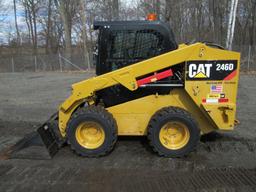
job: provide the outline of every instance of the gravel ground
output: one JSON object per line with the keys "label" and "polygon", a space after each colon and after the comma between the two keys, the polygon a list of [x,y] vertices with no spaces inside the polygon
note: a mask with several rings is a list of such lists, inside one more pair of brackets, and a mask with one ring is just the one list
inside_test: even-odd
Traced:
{"label": "gravel ground", "polygon": [[[255,75],[241,75],[238,100],[238,118],[241,123],[233,132],[212,134],[202,138],[197,150],[185,158],[177,159],[160,158],[154,154],[148,146],[145,137],[120,137],[114,151],[108,156],[96,159],[81,158],[72,153],[69,147],[65,147],[51,160],[40,160],[18,159],[0,160],[0,191],[58,191],[62,190],[69,191],[182,191],[256,191],[256,108],[256,98]],[[14,143],[27,133],[35,129],[39,125],[48,119],[51,114],[55,112],[61,102],[70,95],[70,84],[94,75],[86,73],[1,73],[0,78],[0,150]]]}

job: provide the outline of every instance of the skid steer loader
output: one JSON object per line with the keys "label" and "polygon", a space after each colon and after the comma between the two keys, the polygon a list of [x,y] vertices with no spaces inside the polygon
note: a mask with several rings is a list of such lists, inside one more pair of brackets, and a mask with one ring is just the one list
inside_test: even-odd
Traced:
{"label": "skid steer loader", "polygon": [[58,112],[39,128],[36,133],[30,134],[9,149],[9,155],[31,145],[45,145],[51,157],[66,143],[79,155],[87,157],[98,157],[108,154],[115,146],[118,136],[147,136],[150,145],[157,154],[166,157],[182,157],[194,150],[200,138],[200,135],[219,130],[229,131],[234,129],[236,118],[236,99],[238,86],[240,59],[240,54],[236,52],[225,50],[220,46],[211,43],[201,42],[190,44],[183,44],[177,45],[172,31],[168,24],[158,21],[115,21],[111,22],[94,22],[94,29],[98,31],[98,39],[94,54],[97,76],[77,83],[72,84],[72,95],[60,105]]}

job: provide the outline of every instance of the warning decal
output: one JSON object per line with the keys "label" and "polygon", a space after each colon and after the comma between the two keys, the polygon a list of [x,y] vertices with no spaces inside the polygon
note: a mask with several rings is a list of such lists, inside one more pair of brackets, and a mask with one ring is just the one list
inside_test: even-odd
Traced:
{"label": "warning decal", "polygon": [[221,94],[208,94],[207,97],[209,99],[217,99],[221,98]]}
{"label": "warning decal", "polygon": [[229,102],[229,99],[227,98],[218,98],[220,99],[216,98],[208,98],[206,99],[202,99],[203,104],[204,103],[211,104],[221,103],[225,103]]}

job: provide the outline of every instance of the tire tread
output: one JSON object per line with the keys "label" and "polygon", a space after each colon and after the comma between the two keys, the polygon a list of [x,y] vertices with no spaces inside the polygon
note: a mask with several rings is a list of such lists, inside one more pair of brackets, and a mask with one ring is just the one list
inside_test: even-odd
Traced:
{"label": "tire tread", "polygon": [[[147,139],[148,137],[149,144],[152,148],[154,152],[158,153],[159,156],[166,157],[170,157],[170,155],[165,153],[157,148],[154,142],[153,136],[154,130],[158,122],[163,116],[170,115],[177,115],[182,116],[182,117],[187,119],[192,122],[196,125],[198,124],[197,123],[194,119],[190,113],[181,108],[177,107],[164,107],[154,114],[151,119],[148,126]],[[187,151],[186,154],[178,155],[174,156],[177,157],[182,157],[193,151],[195,149],[198,142],[194,142],[191,147],[190,145],[190,150]],[[199,133],[197,137],[196,140],[200,141],[199,140],[200,134],[199,136]],[[197,125],[197,132],[200,132]]]}
{"label": "tire tread", "polygon": [[112,114],[107,111],[104,107],[100,106],[85,106],[87,107],[80,108],[76,111],[74,112],[69,121],[68,126],[68,130],[70,127],[70,122],[76,118],[81,115],[88,114],[93,114],[103,119],[108,123],[105,124],[107,124],[114,128],[111,135],[111,145],[110,145],[104,150],[103,151],[96,154],[87,154],[83,153],[79,150],[73,145],[71,143],[68,138],[68,142],[67,142],[70,146],[73,152],[74,152],[80,156],[87,157],[99,157],[104,156],[111,152],[113,149],[117,140],[117,124]]}

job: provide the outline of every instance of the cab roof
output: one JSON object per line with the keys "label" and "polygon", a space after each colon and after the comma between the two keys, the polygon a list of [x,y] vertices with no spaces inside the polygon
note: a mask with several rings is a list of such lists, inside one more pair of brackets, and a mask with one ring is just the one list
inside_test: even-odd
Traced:
{"label": "cab roof", "polygon": [[100,28],[101,27],[107,28],[113,26],[124,26],[122,27],[129,26],[149,26],[147,25],[153,26],[157,26],[155,25],[160,26],[158,25],[164,26],[168,26],[168,23],[163,22],[158,20],[159,21],[152,21],[144,20],[146,21],[139,20],[137,21],[95,21],[94,24],[94,29],[96,30]]}

